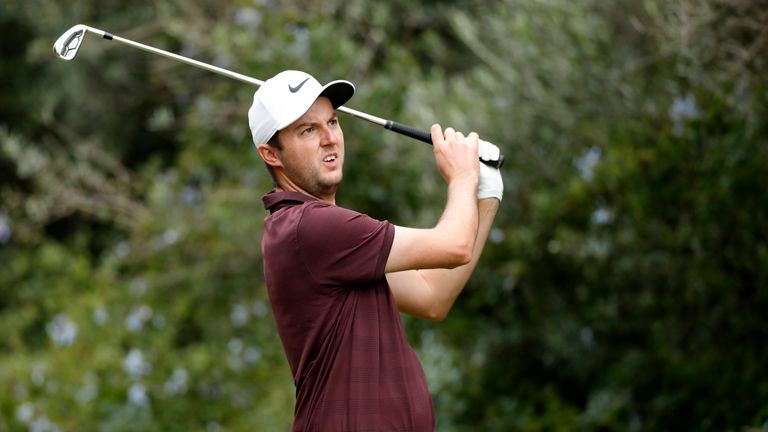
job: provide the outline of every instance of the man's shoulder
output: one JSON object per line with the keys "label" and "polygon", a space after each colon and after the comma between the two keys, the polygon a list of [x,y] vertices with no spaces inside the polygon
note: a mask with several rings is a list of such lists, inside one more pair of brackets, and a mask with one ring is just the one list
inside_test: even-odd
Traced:
{"label": "man's shoulder", "polygon": [[298,210],[297,217],[299,235],[306,239],[313,238],[319,241],[330,243],[350,241],[359,241],[391,225],[388,221],[376,219],[366,214],[347,208],[319,201],[303,203]]}
{"label": "man's shoulder", "polygon": [[364,220],[376,221],[365,214],[350,209],[320,201],[304,202],[300,207],[301,217],[302,224],[307,224],[318,225],[322,227],[328,227],[341,225],[355,221],[360,222]]}
{"label": "man's shoulder", "polygon": [[267,220],[277,217],[281,220],[285,217],[301,225],[304,230],[312,230],[319,229],[327,233],[332,229],[338,230],[345,226],[366,226],[372,228],[387,222],[379,220],[358,211],[323,201],[313,197],[296,192],[269,192],[263,199],[265,206],[271,213]]}

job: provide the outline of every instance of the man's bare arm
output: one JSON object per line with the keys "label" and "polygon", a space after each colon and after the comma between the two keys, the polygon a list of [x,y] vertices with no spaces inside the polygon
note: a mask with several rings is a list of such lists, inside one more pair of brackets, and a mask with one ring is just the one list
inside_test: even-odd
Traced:
{"label": "man's bare arm", "polygon": [[466,263],[454,268],[436,268],[393,272],[386,275],[391,290],[401,312],[417,317],[438,321],[445,318],[475,269],[480,257],[500,204],[498,200],[492,198],[480,200],[477,205],[479,225],[470,260]]}
{"label": "man's bare arm", "polygon": [[430,229],[420,229],[395,226],[395,236],[385,269],[387,273],[418,269],[441,268],[452,268],[466,264],[471,260],[478,224],[477,200],[474,195],[474,184],[456,181],[449,185],[448,200],[444,212],[436,226]]}
{"label": "man's bare arm", "polygon": [[472,133],[468,138],[448,127],[444,135],[439,125],[432,125],[432,135],[436,163],[448,186],[448,194],[446,206],[440,219],[433,229],[418,229],[396,226],[394,239],[385,268],[386,273],[426,268],[453,268],[470,262],[478,227],[478,218],[476,192],[478,185],[479,163],[477,157],[478,135]]}

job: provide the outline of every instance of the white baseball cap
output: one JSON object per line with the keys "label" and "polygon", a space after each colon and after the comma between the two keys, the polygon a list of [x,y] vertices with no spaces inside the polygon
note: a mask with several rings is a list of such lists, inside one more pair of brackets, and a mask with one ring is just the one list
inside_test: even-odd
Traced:
{"label": "white baseball cap", "polygon": [[355,87],[351,82],[343,80],[333,81],[323,86],[313,77],[307,73],[300,71],[288,70],[280,73],[268,80],[255,92],[253,103],[248,112],[248,118],[254,144],[258,145],[266,142],[278,131],[288,126],[305,114],[320,95],[328,97],[333,107],[337,108],[345,103],[354,95]]}

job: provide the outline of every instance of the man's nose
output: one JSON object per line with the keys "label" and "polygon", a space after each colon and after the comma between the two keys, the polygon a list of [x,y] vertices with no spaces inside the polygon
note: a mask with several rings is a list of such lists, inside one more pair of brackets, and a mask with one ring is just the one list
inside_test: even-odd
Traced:
{"label": "man's nose", "polygon": [[334,130],[326,126],[321,128],[321,145],[325,146],[330,145],[336,144],[338,141],[338,137]]}

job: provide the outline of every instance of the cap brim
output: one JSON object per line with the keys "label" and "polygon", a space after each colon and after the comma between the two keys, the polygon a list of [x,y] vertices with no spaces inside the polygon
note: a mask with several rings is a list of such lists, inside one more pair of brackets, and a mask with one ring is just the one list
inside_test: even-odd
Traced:
{"label": "cap brim", "polygon": [[324,86],[322,91],[319,96],[326,96],[331,102],[333,107],[337,108],[343,105],[351,99],[355,92],[355,87],[351,82],[344,80],[337,80],[329,83]]}

